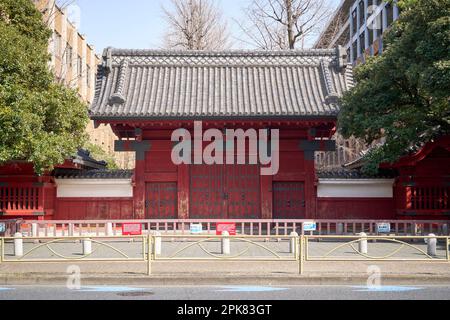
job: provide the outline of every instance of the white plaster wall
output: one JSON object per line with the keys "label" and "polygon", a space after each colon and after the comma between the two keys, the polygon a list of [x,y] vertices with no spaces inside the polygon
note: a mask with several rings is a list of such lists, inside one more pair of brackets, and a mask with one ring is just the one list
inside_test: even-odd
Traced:
{"label": "white plaster wall", "polygon": [[131,179],[60,179],[56,179],[57,191],[57,198],[101,198],[105,197],[110,198],[129,197],[133,197],[133,191]]}
{"label": "white plaster wall", "polygon": [[394,179],[319,179],[318,190],[318,197],[321,198],[393,198],[393,187]]}

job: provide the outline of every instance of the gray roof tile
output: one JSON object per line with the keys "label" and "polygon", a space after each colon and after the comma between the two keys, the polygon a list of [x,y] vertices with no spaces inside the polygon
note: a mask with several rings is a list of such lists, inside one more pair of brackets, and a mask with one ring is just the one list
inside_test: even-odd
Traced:
{"label": "gray roof tile", "polygon": [[109,170],[105,169],[101,170],[83,170],[61,169],[55,169],[53,176],[59,179],[131,179],[133,174],[133,170]]}
{"label": "gray roof tile", "polygon": [[103,61],[98,73],[95,98],[90,110],[92,119],[111,118],[158,118],[225,117],[231,116],[254,117],[275,117],[334,116],[339,112],[338,98],[353,85],[351,66],[344,64],[339,50],[243,51],[210,52],[184,51],[126,50],[107,48],[104,53]]}

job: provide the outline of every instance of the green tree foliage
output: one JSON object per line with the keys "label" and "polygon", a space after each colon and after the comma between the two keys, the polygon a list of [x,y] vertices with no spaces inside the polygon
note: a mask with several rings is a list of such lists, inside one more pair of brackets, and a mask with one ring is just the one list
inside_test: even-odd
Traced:
{"label": "green tree foliage", "polygon": [[450,133],[450,109],[449,105],[450,89],[450,0],[400,0],[399,4],[402,11],[400,18],[385,35],[384,43],[385,49],[382,55],[371,59],[366,63],[356,68],[355,73],[357,85],[342,98],[342,109],[339,119],[340,132],[346,137],[353,135],[364,140],[370,144],[375,141],[384,141],[384,144],[374,148],[369,152],[364,170],[368,173],[375,173],[380,163],[392,163],[415,148],[440,136]]}
{"label": "green tree foliage", "polygon": [[19,160],[33,162],[37,173],[41,174],[55,165],[61,163],[76,152],[77,148],[83,145],[86,138],[84,134],[88,119],[86,106],[79,100],[76,92],[55,83],[53,75],[48,66],[49,57],[48,52],[48,42],[51,32],[43,22],[41,14],[30,0],[0,0],[0,163]]}
{"label": "green tree foliage", "polygon": [[92,158],[93,158],[100,161],[106,161],[107,165],[107,168],[112,170],[119,169],[119,168],[113,155],[109,153],[104,150],[99,146],[89,142],[87,142],[84,147],[84,149],[89,151]]}

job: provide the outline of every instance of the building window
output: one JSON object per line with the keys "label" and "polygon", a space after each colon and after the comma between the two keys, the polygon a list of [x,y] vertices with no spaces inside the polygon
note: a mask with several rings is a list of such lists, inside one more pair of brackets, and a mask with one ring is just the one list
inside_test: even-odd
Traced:
{"label": "building window", "polygon": [[363,56],[365,49],[365,40],[364,33],[362,33],[359,38],[360,44],[360,51]]}
{"label": "building window", "polygon": [[87,87],[90,87],[91,74],[90,71],[91,70],[90,66],[87,66],[86,77]]}
{"label": "building window", "polygon": [[73,63],[72,57],[73,53],[73,50],[71,46],[69,45],[67,45],[66,52],[66,63],[70,66],[68,67],[72,67]]}
{"label": "building window", "polygon": [[352,35],[355,35],[357,32],[357,12],[355,9],[352,13],[352,20],[353,26],[352,31]]}
{"label": "building window", "polygon": [[82,58],[79,56],[78,55],[77,62],[77,67],[78,73],[78,77],[81,78],[83,74],[83,69]]}
{"label": "building window", "polygon": [[393,23],[394,19],[393,14],[393,6],[389,3],[386,4],[387,21],[387,25],[389,26]]}
{"label": "building window", "polygon": [[59,57],[61,52],[62,43],[62,39],[61,35],[57,32],[55,30],[54,37],[54,55]]}
{"label": "building window", "polygon": [[358,56],[358,52],[357,41],[355,40],[352,45],[353,51],[353,58],[352,56],[353,61],[351,62],[355,61]]}
{"label": "building window", "polygon": [[369,46],[371,46],[373,44],[374,40],[374,30],[370,29],[368,30],[369,38]]}
{"label": "building window", "polygon": [[360,1],[359,4],[359,12],[360,16],[359,16],[360,18],[359,19],[360,27],[363,26],[365,17],[364,2],[365,1]]}

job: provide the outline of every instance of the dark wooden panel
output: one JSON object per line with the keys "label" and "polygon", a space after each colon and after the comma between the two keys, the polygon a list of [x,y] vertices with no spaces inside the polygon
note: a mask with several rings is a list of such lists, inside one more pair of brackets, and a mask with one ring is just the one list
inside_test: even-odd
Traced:
{"label": "dark wooden panel", "polygon": [[148,183],[146,186],[146,219],[177,219],[177,209],[178,205],[177,198],[177,183]]}
{"label": "dark wooden panel", "polygon": [[275,219],[302,219],[306,218],[305,194],[304,183],[302,182],[273,182],[273,195],[274,199],[273,204],[273,215]]}
{"label": "dark wooden panel", "polygon": [[132,199],[118,198],[105,198],[101,199],[97,198],[58,198],[56,202],[57,204],[57,210],[53,218],[57,220],[97,220],[112,219],[116,220],[125,219],[133,219],[133,203]]}
{"label": "dark wooden panel", "polygon": [[260,185],[260,169],[258,165],[227,165],[225,170],[226,186],[228,219],[256,219],[261,218]]}
{"label": "dark wooden panel", "polygon": [[202,219],[212,218],[219,219],[226,218],[226,201],[224,191],[224,180],[223,165],[190,165],[190,217],[195,219],[204,218]]}
{"label": "dark wooden panel", "polygon": [[190,169],[190,217],[198,219],[217,218],[215,219],[261,218],[260,185],[259,165],[193,165]]}

